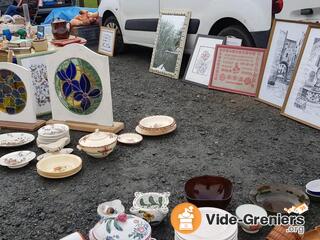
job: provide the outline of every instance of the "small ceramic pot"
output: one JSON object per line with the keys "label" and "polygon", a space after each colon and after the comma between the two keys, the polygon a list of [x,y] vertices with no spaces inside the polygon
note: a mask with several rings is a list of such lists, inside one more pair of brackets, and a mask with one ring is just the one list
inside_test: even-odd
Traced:
{"label": "small ceramic pot", "polygon": [[[243,221],[246,215],[250,214],[251,215],[254,217],[259,217],[259,218],[263,217],[267,217],[268,215],[265,209],[256,205],[250,204],[246,204],[239,206],[236,210],[236,215],[238,218],[238,219]],[[251,234],[258,233],[262,227],[259,223],[254,225],[249,225],[243,222],[241,222],[240,225],[244,231]]]}
{"label": "small ceramic pot", "polygon": [[90,134],[83,137],[79,140],[79,144],[77,147],[80,151],[84,151],[85,152],[89,155],[95,158],[103,158],[107,156],[113,151],[116,146],[117,142],[117,135],[113,133],[105,132],[101,132],[97,129],[95,132]]}
{"label": "small ceramic pot", "polygon": [[144,219],[148,222],[153,226],[160,224],[164,218],[165,218],[169,211],[168,207],[170,193],[168,192],[162,193],[158,193],[152,192],[146,193],[136,192],[135,194],[135,198],[133,202],[133,206],[130,208],[130,212],[135,215]]}
{"label": "small ceramic pot", "polygon": [[125,209],[123,205],[122,204],[121,200],[117,200],[119,199],[107,202],[105,202],[103,203],[98,206],[97,211],[98,214],[101,218],[106,217],[114,217],[119,214],[125,212]]}

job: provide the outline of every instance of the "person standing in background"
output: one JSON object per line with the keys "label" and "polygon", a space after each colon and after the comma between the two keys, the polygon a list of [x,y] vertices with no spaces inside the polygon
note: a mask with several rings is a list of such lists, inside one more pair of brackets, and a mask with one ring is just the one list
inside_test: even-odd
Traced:
{"label": "person standing in background", "polygon": [[19,14],[17,15],[22,15],[23,13],[22,4],[27,4],[29,8],[30,14],[30,15],[34,15],[31,13],[35,12],[38,7],[39,3],[39,0],[18,0],[17,5],[11,4],[13,5],[9,5],[5,13],[5,15],[8,15],[13,16]]}

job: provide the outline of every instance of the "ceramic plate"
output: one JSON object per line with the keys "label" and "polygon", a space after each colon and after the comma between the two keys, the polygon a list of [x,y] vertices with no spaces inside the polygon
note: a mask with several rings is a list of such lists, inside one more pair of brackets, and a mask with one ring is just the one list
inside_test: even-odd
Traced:
{"label": "ceramic plate", "polygon": [[285,185],[279,184],[273,185],[266,185],[260,186],[256,189],[252,190],[250,193],[250,200],[255,204],[263,208],[271,213],[282,213],[286,214],[285,208],[290,208],[295,205],[298,205],[304,203],[309,206],[310,200],[306,193],[294,186]]}
{"label": "ceramic plate", "polygon": [[152,116],[144,118],[139,122],[139,126],[142,128],[151,129],[159,129],[168,127],[175,124],[175,122],[174,118],[168,116],[158,115],[156,116]]}
{"label": "ceramic plate", "polygon": [[12,133],[0,134],[0,147],[16,147],[20,146],[25,145],[33,141],[34,141],[35,137],[32,134],[20,132],[16,132]]}
{"label": "ceramic plate", "polygon": [[125,144],[136,144],[140,143],[143,139],[144,138],[140,135],[135,133],[125,133],[118,136],[118,142]]}
{"label": "ceramic plate", "polygon": [[61,177],[65,177],[70,176],[76,173],[81,170],[82,166],[82,159],[79,157],[75,155],[69,154],[56,154],[58,155],[53,155],[45,158],[38,162],[37,165],[37,170],[40,175],[46,177],[50,176],[54,178]]}
{"label": "ceramic plate", "polygon": [[167,129],[166,131],[162,131],[156,132],[148,131],[139,127],[138,125],[135,130],[136,130],[136,132],[142,135],[147,136],[159,136],[168,134],[176,130],[177,126],[176,124],[171,128]]}
{"label": "ceramic plate", "polygon": [[67,125],[63,124],[53,124],[51,125],[47,125],[39,129],[38,132],[39,135],[45,137],[54,137],[64,135],[68,132],[69,132],[69,127]]}
{"label": "ceramic plate", "polygon": [[319,179],[312,181],[307,184],[306,187],[307,190],[312,193],[320,196],[320,179]]}
{"label": "ceramic plate", "polygon": [[39,161],[45,158],[53,155],[62,154],[70,154],[74,151],[73,150],[72,148],[65,148],[59,151],[60,152],[50,153],[45,153],[38,156],[37,159]]}
{"label": "ceramic plate", "polygon": [[13,152],[5,155],[0,158],[0,165],[15,169],[16,168],[20,168],[25,166],[36,157],[36,154],[34,152],[28,151],[16,151],[18,152]]}

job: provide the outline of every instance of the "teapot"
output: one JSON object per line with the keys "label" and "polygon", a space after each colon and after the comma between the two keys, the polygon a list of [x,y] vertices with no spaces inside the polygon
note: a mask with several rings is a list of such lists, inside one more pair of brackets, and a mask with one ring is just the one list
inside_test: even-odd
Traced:
{"label": "teapot", "polygon": [[71,24],[68,22],[64,20],[57,18],[59,19],[55,19],[51,24],[52,28],[52,33],[55,39],[58,40],[69,39],[70,34],[71,30]]}

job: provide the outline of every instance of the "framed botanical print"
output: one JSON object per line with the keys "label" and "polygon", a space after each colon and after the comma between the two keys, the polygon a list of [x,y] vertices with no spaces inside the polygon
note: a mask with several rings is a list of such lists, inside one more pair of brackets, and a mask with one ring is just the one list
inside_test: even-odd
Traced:
{"label": "framed botanical print", "polygon": [[113,117],[109,66],[108,57],[96,53],[84,46],[79,44],[72,44],[64,47],[55,53],[48,56],[48,62],[50,62],[50,68],[48,69],[49,87],[50,96],[53,120],[79,122],[93,124],[99,124],[105,126],[113,126]]}
{"label": "framed botanical print", "polygon": [[190,58],[189,62],[184,79],[186,81],[190,82],[207,87],[210,80],[211,72],[214,56],[216,45],[220,45],[225,43],[225,38],[223,37],[203,35],[198,35],[195,45],[194,50]]}
{"label": "framed botanical print", "polygon": [[37,123],[36,114],[34,106],[34,95],[33,88],[31,80],[31,72],[27,69],[16,64],[10,63],[1,63],[0,68],[0,121],[16,122],[25,123]]}
{"label": "framed botanical print", "polygon": [[268,49],[266,57],[266,64],[264,68],[264,72],[261,78],[257,93],[257,99],[274,107],[281,108],[285,99],[293,74],[299,54],[300,54],[305,37],[306,32],[308,28],[308,23],[280,20],[275,20],[271,32]]}
{"label": "framed botanical print", "polygon": [[320,26],[312,26],[308,29],[306,38],[299,58],[297,62],[297,66],[293,75],[293,79],[289,88],[281,114],[315,128],[320,129]]}
{"label": "framed botanical print", "polygon": [[109,56],[113,56],[114,54],[115,45],[116,31],[115,29],[111,29],[106,27],[101,27],[100,30],[100,34],[98,52],[100,53]]}
{"label": "framed botanical print", "polygon": [[50,52],[43,52],[45,53],[39,52],[39,53],[20,56],[17,56],[17,60],[18,64],[28,69],[31,73],[32,84],[34,89],[35,99],[36,103],[35,107],[37,115],[47,114],[51,112],[51,108],[49,90],[49,84],[47,72],[47,56],[55,52],[54,50]]}
{"label": "framed botanical print", "polygon": [[208,88],[224,91],[241,94],[249,96],[255,96],[259,78],[261,74],[261,71],[264,58],[265,51],[264,49],[243,47],[235,46],[221,45],[217,45],[216,48],[214,61],[212,71],[211,78]]}
{"label": "framed botanical print", "polygon": [[175,11],[163,11],[160,15],[157,30],[157,35],[153,51],[150,68],[150,71],[154,73],[177,79],[179,78],[180,70],[186,41],[190,18],[191,16],[191,12]]}

